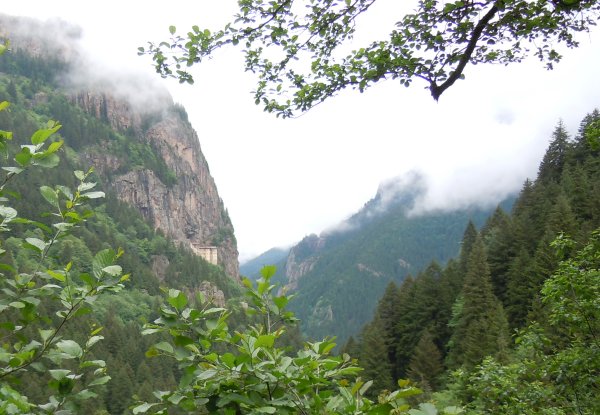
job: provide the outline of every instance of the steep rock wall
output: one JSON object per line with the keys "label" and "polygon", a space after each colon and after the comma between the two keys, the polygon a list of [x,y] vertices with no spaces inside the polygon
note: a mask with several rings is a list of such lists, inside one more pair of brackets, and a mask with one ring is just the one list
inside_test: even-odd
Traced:
{"label": "steep rock wall", "polygon": [[[199,254],[199,247],[218,246],[218,264],[233,278],[239,278],[238,254],[233,227],[209,170],[208,164],[202,152],[197,134],[185,119],[185,112],[171,103],[165,103],[162,110],[144,114],[138,112],[128,103],[105,94],[86,91],[73,94],[71,99],[87,112],[110,123],[112,127],[121,132],[134,130],[137,137],[149,144],[174,175],[174,184],[165,184],[151,169],[136,169],[112,176],[110,185],[120,199],[136,207],[147,220],[171,238]],[[116,159],[106,154],[90,153],[88,157],[98,170],[105,173],[111,173],[123,166]]]}

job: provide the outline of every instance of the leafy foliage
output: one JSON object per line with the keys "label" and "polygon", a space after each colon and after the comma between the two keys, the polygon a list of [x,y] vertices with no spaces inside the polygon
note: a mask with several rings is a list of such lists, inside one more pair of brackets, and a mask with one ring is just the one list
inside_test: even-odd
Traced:
{"label": "leafy foliage", "polygon": [[415,79],[424,80],[436,100],[463,75],[468,64],[495,63],[506,64],[520,62],[529,55],[534,55],[550,69],[562,58],[556,47],[561,44],[571,48],[578,46],[576,33],[589,31],[596,24],[600,10],[600,3],[594,0],[540,0],[532,1],[516,0],[456,1],[420,0],[414,12],[401,17],[387,39],[374,42],[356,50],[340,60],[338,52],[355,33],[357,19],[374,4],[376,0],[310,0],[299,3],[290,0],[270,1],[243,0],[239,2],[239,12],[222,30],[212,31],[194,26],[186,35],[177,35],[175,26],[169,27],[172,39],[158,44],[150,43],[147,49],[140,47],[140,54],[151,54],[157,70],[162,76],[170,76],[191,84],[194,78],[186,69],[212,55],[215,50],[230,45],[244,47],[245,69],[257,74],[258,82],[254,93],[256,103],[279,116],[288,117],[307,110],[347,87],[363,91],[381,80],[393,79],[408,87]]}
{"label": "leafy foliage", "polygon": [[[64,336],[66,325],[76,318],[91,312],[93,303],[99,295],[120,290],[128,275],[122,275],[122,268],[115,263],[122,253],[106,249],[99,251],[89,265],[91,272],[75,272],[72,261],[60,265],[53,260],[52,253],[59,241],[69,235],[75,227],[80,226],[92,213],[85,207],[89,200],[103,197],[105,193],[93,190],[96,184],[87,180],[92,172],[74,171],[79,183],[75,190],[63,185],[40,187],[39,191],[52,210],[46,214],[53,218],[50,225],[20,216],[9,202],[18,195],[8,187],[16,177],[32,167],[52,168],[58,164],[57,152],[62,146],[63,142],[49,140],[60,128],[59,123],[49,122],[46,128],[37,130],[31,137],[30,144],[21,145],[19,150],[12,157],[15,163],[3,166],[4,177],[0,183],[0,233],[12,232],[13,225],[20,224],[31,230],[24,233],[13,233],[11,238],[19,250],[31,250],[37,259],[32,271],[20,269],[10,260],[18,253],[5,244],[0,250],[4,257],[0,267],[2,275],[0,282],[0,335],[3,340],[0,357],[0,413],[60,412],[65,414],[76,413],[80,402],[96,396],[94,390],[109,381],[104,360],[90,359],[90,349],[103,338],[99,333],[103,328],[95,328],[88,333],[84,342],[78,342]],[[22,384],[31,371],[48,374],[47,384],[50,391],[45,397],[48,401],[40,403],[30,401],[27,395],[22,393]],[[0,140],[3,159],[10,160],[8,141],[13,138],[11,133],[3,132]],[[0,109],[6,109],[9,103],[1,102]]]}
{"label": "leafy foliage", "polygon": [[[285,295],[273,296],[275,286],[269,282],[275,271],[274,267],[264,267],[262,276],[255,284],[246,279],[248,303],[247,312],[257,317],[257,323],[242,331],[231,332],[226,324],[230,313],[223,309],[211,307],[200,300],[201,308],[189,307],[186,295],[178,290],[169,290],[166,304],[161,307],[161,317],[145,327],[144,334],[168,333],[171,341],[155,343],[148,352],[148,356],[167,355],[177,362],[183,374],[177,390],[155,392],[158,402],[142,402],[133,409],[133,413],[168,413],[169,408],[177,407],[185,412],[231,414],[247,413],[308,414],[357,414],[422,413],[410,411],[406,398],[419,394],[420,390],[403,381],[399,385],[400,389],[380,395],[376,403],[364,397],[373,381],[365,382],[356,377],[360,370],[348,355],[334,356],[330,354],[336,343],[330,340],[306,343],[303,349],[294,354],[287,353],[278,344],[288,324],[295,321],[293,314],[285,309],[288,299]],[[449,408],[445,413],[459,413],[456,408]]]}

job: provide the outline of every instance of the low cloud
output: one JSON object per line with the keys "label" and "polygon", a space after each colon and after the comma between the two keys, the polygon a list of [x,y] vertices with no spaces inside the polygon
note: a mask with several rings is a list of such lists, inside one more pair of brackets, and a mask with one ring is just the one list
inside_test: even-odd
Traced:
{"label": "low cloud", "polygon": [[83,28],[74,24],[56,18],[52,18],[44,21],[26,17],[19,17],[0,15],[0,36],[9,39],[14,49],[25,49],[32,55],[45,58],[62,60],[68,64],[68,71],[62,74],[58,80],[66,89],[97,91],[101,93],[107,93],[118,99],[127,101],[133,109],[141,113],[158,111],[165,108],[173,103],[173,99],[159,77],[152,76],[130,69],[126,66],[115,68],[114,62],[104,62],[93,54],[91,50],[84,48],[82,41],[84,32]]}

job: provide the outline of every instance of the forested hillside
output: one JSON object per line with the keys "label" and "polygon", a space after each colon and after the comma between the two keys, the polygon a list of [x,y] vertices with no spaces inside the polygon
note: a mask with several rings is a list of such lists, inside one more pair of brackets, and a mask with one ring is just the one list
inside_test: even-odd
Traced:
{"label": "forested hillside", "polygon": [[[460,242],[464,228],[470,220],[481,226],[492,213],[494,209],[474,206],[451,211],[413,212],[416,202],[426,191],[423,178],[418,173],[411,173],[399,179],[382,184],[375,197],[366,203],[361,210],[340,224],[333,230],[323,232],[320,236],[310,235],[292,248],[285,261],[278,264],[279,271],[274,280],[286,286],[289,292],[295,294],[289,305],[300,319],[303,333],[310,338],[317,339],[326,336],[336,336],[339,342],[344,343],[349,336],[356,335],[362,326],[372,318],[377,302],[390,282],[398,284],[408,275],[417,273],[433,260],[443,264],[459,252]],[[502,204],[509,209],[514,198],[509,198]]]}
{"label": "forested hillside", "polygon": [[591,414],[600,411],[598,379],[600,375],[598,294],[600,279],[598,257],[600,216],[600,157],[598,137],[600,113],[596,110],[584,118],[575,137],[569,137],[563,124],[557,124],[535,181],[526,181],[511,213],[498,208],[479,230],[471,222],[465,230],[459,256],[443,267],[434,262],[399,285],[391,282],[380,300],[373,320],[364,327],[359,337],[350,339],[344,349],[358,359],[365,369],[365,377],[375,379],[374,393],[392,387],[398,379],[411,378],[427,391],[446,391],[435,395],[440,399],[462,401],[476,413],[512,414],[529,413]]}
{"label": "forested hillside", "polygon": [[[145,114],[145,132],[132,128],[125,131],[112,125],[108,114],[92,114],[74,100],[72,88],[65,89],[61,76],[68,71],[68,63],[59,56],[32,56],[23,50],[17,49],[0,57],[0,102],[11,102],[0,114],[0,130],[15,143],[5,142],[2,148],[7,154],[2,161],[4,171],[2,186],[4,193],[20,217],[37,221],[43,226],[50,226],[56,214],[48,215],[53,206],[48,203],[48,194],[39,191],[41,186],[76,189],[79,182],[73,171],[87,172],[91,166],[96,171],[85,177],[107,196],[86,202],[85,216],[93,209],[95,213],[52,244],[42,265],[47,267],[71,264],[70,273],[90,272],[96,253],[107,248],[121,248],[124,252],[117,261],[123,272],[131,275],[123,291],[101,296],[94,303],[94,314],[67,326],[63,336],[81,339],[94,327],[102,327],[103,347],[94,350],[88,358],[106,361],[106,370],[114,380],[97,389],[98,399],[83,403],[79,413],[103,413],[120,414],[132,403],[134,393],[143,399],[151,397],[153,390],[174,386],[179,375],[175,366],[160,359],[146,359],[144,355],[152,341],[135,334],[141,331],[143,323],[156,318],[162,295],[161,286],[174,286],[191,294],[201,292],[220,305],[241,293],[239,282],[219,266],[211,264],[192,252],[189,247],[168,237],[144,216],[141,211],[123,200],[114,187],[116,178],[129,172],[148,171],[167,187],[173,187],[181,177],[169,166],[157,148],[139,137],[153,126],[170,117],[185,119],[185,109],[171,103],[163,113]],[[0,234],[0,244],[6,252],[2,257],[3,278],[0,284],[4,290],[9,288],[7,277],[17,270],[21,273],[36,273],[42,264],[37,250],[23,248],[23,238],[43,239],[41,229],[33,230],[25,223],[15,223],[9,232]],[[56,119],[62,125],[53,136],[53,146],[60,159],[59,169],[30,169],[24,167],[29,159],[25,156],[17,157],[25,171],[14,177],[10,161],[37,130],[47,125]],[[38,401],[48,395],[48,373],[32,371],[19,378],[31,400]],[[4,311],[0,326],[3,347],[7,347],[5,340],[20,318],[6,310],[8,302],[0,307]],[[122,160],[119,164],[106,165],[99,163],[112,158]],[[3,230],[7,223],[7,211],[2,210]],[[11,302],[16,308],[25,303]],[[222,238],[233,237],[224,233]]]}

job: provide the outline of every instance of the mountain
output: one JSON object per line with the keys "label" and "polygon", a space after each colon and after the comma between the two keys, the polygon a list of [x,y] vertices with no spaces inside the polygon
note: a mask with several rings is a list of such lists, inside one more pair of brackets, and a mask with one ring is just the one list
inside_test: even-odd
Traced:
{"label": "mountain", "polygon": [[[229,276],[235,279],[239,278],[238,254],[233,226],[221,199],[200,146],[199,138],[189,122],[184,108],[174,103],[167,91],[153,82],[133,75],[99,74],[93,72],[81,51],[77,47],[79,30],[53,21],[42,23],[28,19],[0,16],[1,35],[10,39],[12,52],[3,59],[0,69],[7,76],[24,76],[30,80],[18,96],[35,114],[62,122],[63,126],[60,132],[80,162],[95,168],[106,190],[110,192],[119,200],[135,207],[149,224],[186,249],[222,267]],[[55,37],[40,36],[41,33],[53,33]],[[51,90],[42,87],[42,83],[52,86]]]}
{"label": "mountain", "polygon": [[[598,334],[600,330],[600,227],[600,111],[596,109],[584,117],[575,136],[571,136],[561,121],[555,128],[535,180],[526,180],[511,210],[498,208],[480,229],[469,225],[465,231],[460,253],[443,267],[435,263],[399,285],[391,283],[380,298],[373,318],[345,348],[365,369],[362,375],[374,380],[373,396],[402,379],[409,379],[430,392],[460,396],[469,413],[511,414],[532,413],[574,413],[600,413],[597,379],[600,374]],[[543,382],[528,382],[522,387],[524,379],[543,379]]]}
{"label": "mountain", "polygon": [[[327,335],[335,335],[340,342],[357,333],[371,317],[379,299],[390,282],[400,283],[409,275],[415,275],[433,260],[443,264],[459,252],[464,229],[470,220],[479,226],[494,212],[492,208],[473,207],[452,211],[417,212],[416,207],[426,191],[425,181],[415,172],[381,185],[375,197],[358,212],[335,228],[324,232],[320,235],[309,235],[291,249],[277,276],[274,280],[283,283],[288,291],[295,295],[289,306],[302,321],[302,332],[310,338],[320,338]],[[510,208],[511,198],[503,203]]]}
{"label": "mountain", "polygon": [[276,265],[282,262],[288,255],[290,249],[280,248],[273,248],[241,264],[240,265],[240,274],[255,280],[259,277],[261,268],[266,265]]}
{"label": "mountain", "polygon": [[[24,222],[7,227],[4,220],[0,230],[0,285],[3,303],[11,281],[35,270],[56,268],[70,271],[76,286],[92,273],[97,253],[123,248],[117,264],[126,276],[125,290],[90,297],[94,308],[78,310],[76,318],[64,325],[55,340],[72,337],[79,340],[101,331],[102,346],[93,349],[93,359],[103,360],[114,381],[98,389],[94,399],[83,402],[73,413],[100,413],[123,414],[134,401],[133,394],[150,400],[153,390],[174,387],[181,374],[177,367],[161,358],[147,359],[144,355],[154,340],[140,335],[143,323],[155,320],[166,288],[177,288],[193,299],[202,294],[213,304],[223,307],[241,295],[236,242],[233,227],[201,150],[199,138],[188,121],[185,109],[174,102],[163,88],[139,75],[105,72],[92,65],[77,45],[81,31],[62,22],[43,22],[0,15],[0,42],[10,39],[10,49],[0,56],[0,124],[3,156],[1,160],[2,212],[17,212]],[[68,209],[68,201],[48,205],[48,193],[73,194],[79,183],[76,177],[91,168],[95,168],[86,180],[106,197],[91,200],[81,207],[81,216],[88,219],[60,238],[47,237],[57,214],[47,215],[49,209]],[[35,133],[53,120],[60,122],[61,128],[45,143],[58,149],[57,167],[45,169],[32,167],[13,175],[17,155],[34,142]],[[42,404],[50,387],[47,370],[24,371],[16,381],[34,402]],[[30,317],[44,328],[57,320],[56,304],[60,299],[49,295],[41,299],[40,309]],[[26,247],[27,238],[49,246],[45,257]],[[11,324],[0,324],[0,338],[11,339]],[[244,321],[233,304],[232,326]],[[21,321],[19,313],[3,314],[3,321]],[[26,326],[27,333],[44,333]],[[29,288],[38,286],[37,275]],[[38,345],[47,342],[38,336]]]}

